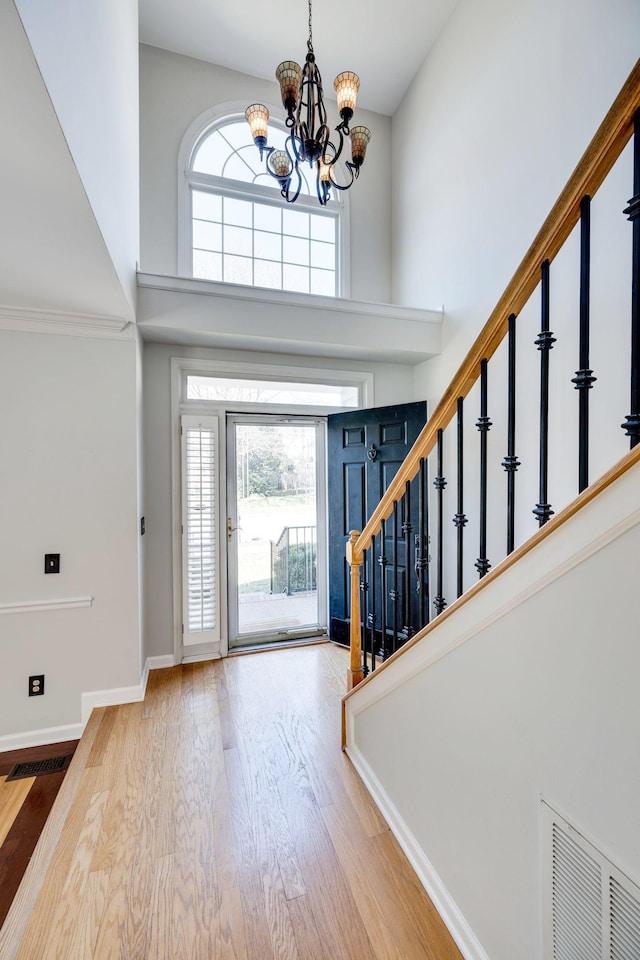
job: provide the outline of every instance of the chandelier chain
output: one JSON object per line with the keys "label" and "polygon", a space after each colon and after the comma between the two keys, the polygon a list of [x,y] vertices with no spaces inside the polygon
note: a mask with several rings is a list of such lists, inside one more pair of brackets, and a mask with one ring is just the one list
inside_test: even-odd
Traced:
{"label": "chandelier chain", "polygon": [[313,53],[312,34],[312,0],[308,0],[309,16],[309,36],[307,44],[309,52]]}

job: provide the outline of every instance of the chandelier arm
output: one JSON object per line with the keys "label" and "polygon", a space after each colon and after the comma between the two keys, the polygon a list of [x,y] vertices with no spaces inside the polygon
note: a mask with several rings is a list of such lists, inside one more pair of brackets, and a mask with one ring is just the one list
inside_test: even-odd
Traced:
{"label": "chandelier arm", "polygon": [[[334,143],[327,139],[324,149],[325,161],[326,165],[332,169],[342,154],[344,143],[344,138],[340,126],[335,129],[339,136],[339,141],[337,149]],[[325,156],[330,156],[328,161]]]}
{"label": "chandelier arm", "polygon": [[274,152],[276,148],[273,146],[265,146],[261,152],[261,160],[264,152],[264,159],[266,171],[271,175],[274,179],[279,180],[278,175],[274,172],[269,163],[269,159]]}
{"label": "chandelier arm", "polygon": [[352,185],[354,181],[358,176],[358,169],[356,165],[349,161],[345,161],[345,165],[348,169],[350,173],[350,179],[348,183],[344,184],[338,183],[334,178],[334,168],[332,165],[329,169],[329,175],[331,186],[335,187],[337,190],[342,191],[348,190]]}
{"label": "chandelier arm", "polygon": [[[297,164],[296,164],[286,184],[281,190],[281,194],[288,203],[294,203],[297,199],[301,191],[302,177]],[[290,188],[294,173],[297,179],[296,188],[294,194],[290,196]]]}
{"label": "chandelier arm", "polygon": [[284,146],[292,165],[292,170],[297,168],[300,162],[304,162],[304,146],[302,140],[292,131],[286,139]]}

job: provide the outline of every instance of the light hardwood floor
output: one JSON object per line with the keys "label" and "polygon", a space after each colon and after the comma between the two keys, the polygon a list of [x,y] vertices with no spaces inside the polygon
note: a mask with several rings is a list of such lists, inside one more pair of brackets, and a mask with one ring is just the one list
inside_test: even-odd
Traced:
{"label": "light hardwood floor", "polygon": [[[29,889],[22,889],[0,937],[1,960],[133,960],[460,960],[461,956],[384,821],[340,748],[340,698],[344,690],[348,654],[326,643],[151,672],[145,702],[94,711],[86,744],[81,742],[62,789],[75,792],[36,901],[23,932],[23,914],[29,907]],[[47,837],[37,853],[45,866]],[[50,829],[57,838],[54,811]]]}

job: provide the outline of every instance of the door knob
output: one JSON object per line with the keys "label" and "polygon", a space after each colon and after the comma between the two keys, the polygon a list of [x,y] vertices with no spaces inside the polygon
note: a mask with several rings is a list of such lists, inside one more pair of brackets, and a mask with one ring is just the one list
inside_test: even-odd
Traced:
{"label": "door knob", "polygon": [[234,527],[233,523],[231,518],[228,518],[227,523],[227,534],[228,542],[231,542],[233,532],[242,528],[238,526]]}

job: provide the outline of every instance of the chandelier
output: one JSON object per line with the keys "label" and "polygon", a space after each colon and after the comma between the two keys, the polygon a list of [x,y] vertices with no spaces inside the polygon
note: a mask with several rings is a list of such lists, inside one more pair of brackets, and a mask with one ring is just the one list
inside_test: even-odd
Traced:
{"label": "chandelier", "polygon": [[[255,103],[248,107],[245,114],[261,159],[266,156],[266,171],[278,182],[283,198],[292,204],[300,194],[302,180],[300,165],[307,163],[316,170],[316,186],[319,203],[324,206],[330,198],[332,186],[341,191],[349,189],[359,174],[372,135],[366,126],[349,127],[355,108],[360,82],[357,74],[347,71],[339,74],[333,82],[341,121],[335,129],[338,138],[336,143],[332,142],[323,97],[322,79],[315,58],[312,41],[312,2],[308,0],[309,14],[309,34],[306,59],[304,67],[293,61],[285,61],[278,66],[275,76],[279,83],[283,105],[287,112],[286,123],[289,133],[283,150],[268,145],[268,127],[269,111],[264,104]],[[341,156],[346,138],[351,140],[351,160],[345,161],[349,180],[342,184],[336,179],[337,163]]]}

